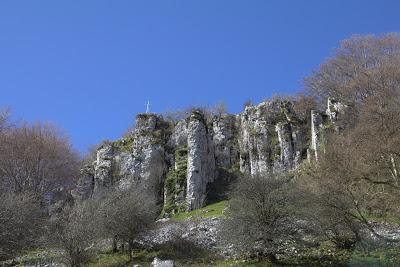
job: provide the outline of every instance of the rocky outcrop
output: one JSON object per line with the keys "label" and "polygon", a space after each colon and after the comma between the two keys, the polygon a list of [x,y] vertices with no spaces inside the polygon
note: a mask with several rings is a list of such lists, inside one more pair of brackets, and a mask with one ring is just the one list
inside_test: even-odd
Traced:
{"label": "rocky outcrop", "polygon": [[279,160],[280,166],[279,166],[281,170],[291,170],[295,168],[297,158],[299,153],[295,153],[294,149],[294,140],[293,136],[292,127],[290,123],[284,123],[280,122],[276,124],[276,130],[278,138],[279,149],[280,151]]}
{"label": "rocky outcrop", "polygon": [[288,172],[297,168],[305,158],[318,159],[318,154],[323,148],[325,131],[336,124],[345,106],[332,99],[328,99],[328,109],[324,112],[312,111],[310,118],[300,119],[294,110],[295,103],[285,100],[277,99],[263,102],[255,106],[247,106],[242,114],[236,115],[222,114],[207,116],[200,110],[193,110],[188,118],[174,122],[164,120],[162,116],[154,114],[139,114],[136,119],[136,125],[132,132],[120,140],[104,143],[97,151],[97,157],[93,164],[87,165],[82,171],[78,186],[74,193],[76,198],[81,199],[100,195],[111,189],[126,190],[133,186],[152,196],[164,206],[163,213],[165,217],[180,211],[197,209],[203,206],[208,199],[214,201],[226,195],[223,191],[238,171],[252,175]]}
{"label": "rocky outcrop", "polygon": [[177,239],[183,239],[192,242],[198,247],[216,252],[224,255],[228,254],[229,249],[227,244],[225,244],[218,239],[222,220],[222,218],[218,217],[212,217],[210,218],[202,218],[185,220],[185,221],[163,220],[158,221],[155,228],[150,231],[144,236],[141,238],[140,243],[146,248],[152,249],[161,245],[173,242]]}
{"label": "rocky outcrop", "polygon": [[188,150],[187,173],[187,192],[186,197],[188,206],[188,210],[192,210],[200,208],[205,203],[207,185],[215,180],[215,159],[213,142],[203,115],[200,111],[195,110],[190,117],[190,121],[188,127]]}
{"label": "rocky outcrop", "polygon": [[239,146],[237,136],[238,127],[237,122],[237,117],[233,115],[223,114],[224,115],[214,117],[212,124],[212,136],[214,146],[216,166],[226,168],[231,168],[239,163]]}
{"label": "rocky outcrop", "polygon": [[167,126],[160,116],[153,114],[142,114],[137,117],[135,130],[122,139],[112,142],[105,142],[97,151],[96,161],[91,165],[86,166],[81,172],[81,176],[76,194],[83,199],[89,197],[92,193],[95,197],[104,194],[107,190],[114,189],[126,190],[132,186],[138,186],[150,196],[154,196],[157,201],[162,201],[160,195],[164,181],[166,169],[165,150],[165,142],[167,134]]}
{"label": "rocky outcrop", "polygon": [[321,112],[312,110],[311,113],[311,141],[310,152],[310,156],[317,160],[320,153],[324,151],[324,147],[326,140],[326,135],[330,132],[337,132],[341,130],[343,126],[338,123],[340,118],[342,118],[345,113],[348,106],[332,98],[328,98],[327,103],[327,108],[325,112]]}
{"label": "rocky outcrop", "polygon": [[328,117],[330,121],[335,122],[337,121],[341,113],[342,115],[347,106],[333,98],[328,98],[327,101],[327,105],[326,114]]}
{"label": "rocky outcrop", "polygon": [[178,121],[174,127],[173,132],[171,135],[171,137],[168,143],[169,146],[174,148],[187,146],[188,132],[188,122],[185,120],[180,120],[182,121]]}
{"label": "rocky outcrop", "polygon": [[93,164],[88,164],[83,167],[80,171],[80,178],[78,181],[76,188],[72,191],[72,195],[74,199],[83,200],[89,198],[93,193],[95,180],[94,179],[94,166],[95,164],[91,163]]}
{"label": "rocky outcrop", "polygon": [[303,146],[297,142],[303,141],[302,135],[307,134],[303,131],[301,123],[297,118],[291,107],[291,103],[287,101],[274,100],[272,101],[266,101],[257,106],[250,106],[246,107],[245,112],[240,115],[240,134],[239,138],[240,152],[240,171],[249,173],[253,175],[263,173],[274,173],[293,170],[301,159],[300,157],[305,154]]}
{"label": "rocky outcrop", "polygon": [[97,156],[96,163],[94,169],[94,188],[93,190],[95,195],[100,195],[106,190],[112,187],[114,183],[114,150],[112,144],[106,144],[97,151]]}
{"label": "rocky outcrop", "polygon": [[321,146],[323,127],[323,122],[322,117],[320,113],[313,110],[312,112],[311,110],[311,151],[313,154],[314,159],[318,159],[318,154]]}
{"label": "rocky outcrop", "polygon": [[175,267],[174,261],[170,260],[162,260],[156,257],[155,257],[152,262],[152,266],[155,267]]}

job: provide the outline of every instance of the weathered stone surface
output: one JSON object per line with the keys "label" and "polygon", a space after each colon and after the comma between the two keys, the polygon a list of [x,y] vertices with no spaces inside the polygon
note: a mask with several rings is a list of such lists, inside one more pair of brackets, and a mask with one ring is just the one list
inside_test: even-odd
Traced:
{"label": "weathered stone surface", "polygon": [[277,132],[280,151],[279,164],[279,170],[281,171],[290,170],[294,169],[295,165],[296,153],[294,153],[294,145],[292,133],[292,128],[290,124],[288,123],[280,122],[276,124],[276,132]]}
{"label": "weathered stone surface", "polygon": [[220,116],[215,116],[213,122],[212,127],[213,137],[213,141],[215,149],[216,166],[223,167],[228,169],[235,165],[239,163],[239,147],[237,137],[237,132],[236,117],[232,115],[224,114]]}
{"label": "weathered stone surface", "polygon": [[206,198],[206,194],[207,184],[214,181],[215,175],[215,166],[214,149],[211,137],[205,121],[204,120],[204,115],[199,111],[194,111],[191,116],[188,128],[188,154],[187,177],[187,192],[186,197],[188,205],[188,210],[193,210],[202,207]]}
{"label": "weathered stone surface", "polygon": [[113,187],[113,159],[114,155],[113,146],[110,144],[106,144],[97,151],[97,158],[94,170],[95,170],[94,177],[94,195],[98,195],[102,193],[107,189]]}
{"label": "weathered stone surface", "polygon": [[169,141],[170,142],[168,142],[171,147],[180,147],[187,146],[188,132],[188,122],[185,120],[180,120],[175,126],[173,130],[173,132]]}
{"label": "weathered stone surface", "polygon": [[238,169],[242,172],[252,174],[270,174],[291,171],[298,167],[305,158],[317,158],[322,148],[324,131],[329,128],[334,128],[339,115],[343,112],[345,106],[332,99],[328,99],[328,109],[324,112],[312,111],[309,118],[301,120],[295,114],[291,101],[277,99],[263,102],[255,106],[247,106],[243,113],[237,115],[221,114],[207,117],[199,110],[194,110],[189,118],[173,123],[164,121],[162,116],[154,114],[141,114],[137,116],[134,130],[127,136],[119,140],[106,143],[98,149],[96,162],[82,170],[80,181],[74,195],[79,199],[84,199],[92,195],[98,195],[111,188],[125,190],[133,186],[138,187],[154,196],[156,200],[164,203],[165,217],[177,211],[197,209],[201,207],[208,198],[213,199],[213,191],[216,196],[224,195],[220,187],[228,185],[230,175]]}
{"label": "weathered stone surface", "polygon": [[95,195],[101,194],[111,188],[117,188],[125,190],[132,186],[138,186],[144,191],[155,197],[158,201],[161,199],[160,194],[165,176],[166,169],[165,154],[165,130],[167,126],[160,116],[153,114],[139,114],[136,119],[136,126],[133,132],[125,138],[104,144],[97,152],[97,158],[94,164],[93,190]]}
{"label": "weathered stone surface", "polygon": [[333,98],[328,98],[327,101],[327,106],[326,113],[329,119],[333,122],[337,121],[340,114],[342,114],[346,106],[342,103]]}
{"label": "weathered stone surface", "polygon": [[175,266],[174,261],[170,260],[162,260],[156,257],[155,257],[152,263],[152,266],[155,267],[173,267]]}
{"label": "weathered stone surface", "polygon": [[323,130],[323,123],[322,116],[317,112],[313,110],[311,112],[311,148],[313,153],[314,153],[313,157],[318,160],[318,154],[320,149],[321,143],[321,134]]}
{"label": "weathered stone surface", "polygon": [[222,221],[222,219],[217,217],[212,218],[204,218],[197,220],[188,220],[180,222],[172,220],[165,222],[157,222],[156,228],[146,234],[140,241],[146,248],[153,248],[166,243],[173,241],[177,238],[185,239],[192,242],[202,248],[220,252],[220,249],[225,245],[219,242],[218,237]]}
{"label": "weathered stone surface", "polygon": [[71,192],[73,197],[76,199],[80,200],[84,200],[89,198],[92,196],[94,188],[94,164],[92,163],[93,164],[88,164],[83,167],[80,171],[80,178],[78,181],[76,188]]}
{"label": "weathered stone surface", "polygon": [[240,170],[251,174],[270,173],[286,171],[292,170],[300,159],[301,152],[297,142],[301,140],[300,131],[296,130],[292,123],[297,123],[295,114],[292,110],[290,102],[277,100],[266,101],[256,106],[248,106],[240,116],[240,130],[239,142],[240,150]]}

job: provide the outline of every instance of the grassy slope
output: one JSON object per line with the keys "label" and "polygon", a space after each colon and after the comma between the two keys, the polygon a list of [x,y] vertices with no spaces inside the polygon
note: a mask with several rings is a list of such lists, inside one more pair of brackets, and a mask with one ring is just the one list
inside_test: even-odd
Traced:
{"label": "grassy slope", "polygon": [[[98,255],[94,261],[87,266],[94,267],[100,267],[104,266],[108,267],[131,266],[138,264],[144,267],[151,266],[151,262],[153,258],[159,255],[159,252],[150,251],[140,251],[136,253],[134,262],[129,262],[128,255],[119,253],[113,254],[106,253]],[[346,266],[351,267],[370,267],[397,266],[395,265],[386,265],[399,257],[400,249],[393,249],[393,251],[386,250],[376,251],[371,253],[365,254],[355,251],[349,262]],[[259,267],[263,266],[268,267],[276,266],[265,262],[256,263],[231,260],[225,260],[195,259],[197,260],[189,259],[184,261],[176,260],[176,266],[201,267],[209,266],[220,267],[226,267],[230,266],[235,267],[243,266],[244,267]],[[201,209],[189,212],[185,212],[174,215],[172,219],[176,221],[182,221],[190,219],[201,218],[219,217],[224,216],[223,212],[228,205],[228,201],[222,201],[207,206]]]}
{"label": "grassy slope", "polygon": [[[154,252],[137,252],[134,262],[129,262],[129,257],[125,254],[118,253],[112,254],[110,253],[100,254],[90,263],[85,266],[90,267],[120,267],[124,266],[128,267],[132,267],[136,264],[139,264],[143,267],[150,267],[152,259],[158,255]],[[210,262],[197,262],[179,261],[179,260],[175,261],[176,267],[182,267],[186,266],[191,267],[204,267],[208,266],[221,267],[226,267],[230,266],[235,267],[273,267],[267,263],[245,263],[240,261],[228,260],[221,260]]]}
{"label": "grassy slope", "polygon": [[218,217],[223,216],[223,212],[224,210],[227,206],[228,202],[226,201],[221,201],[216,203],[212,204],[200,209],[188,212],[182,212],[174,215],[172,218],[177,221],[182,221],[186,220],[190,218],[203,218]]}
{"label": "grassy slope", "polygon": [[[128,255],[119,253],[113,254],[101,254],[97,256],[96,260],[85,266],[90,267],[121,267],[123,266],[132,267],[136,264],[139,264],[143,267],[150,267],[152,259],[158,254],[154,252],[139,252],[133,262],[129,262]],[[247,262],[231,260],[223,260],[199,262],[181,261],[177,260],[175,263],[177,267],[204,267],[208,266],[219,267],[269,267],[277,267],[278,265],[273,265],[266,262]],[[398,264],[386,259],[382,259],[382,255],[378,256],[374,254],[369,256],[353,256],[346,266],[340,265],[343,267],[390,267],[400,266]],[[317,264],[315,265],[290,265],[291,266],[301,266],[305,267],[316,266],[323,266]],[[289,267],[289,265],[280,265],[278,266],[285,266]]]}

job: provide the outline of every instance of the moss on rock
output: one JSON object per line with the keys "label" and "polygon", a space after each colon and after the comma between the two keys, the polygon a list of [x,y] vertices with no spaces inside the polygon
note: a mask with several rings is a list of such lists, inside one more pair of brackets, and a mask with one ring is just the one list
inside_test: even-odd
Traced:
{"label": "moss on rock", "polygon": [[186,210],[186,204],[182,198],[184,196],[184,192],[186,188],[187,163],[188,153],[188,147],[182,147],[175,150],[175,167],[170,170],[167,175],[164,188],[165,188],[165,201],[162,216],[169,214],[174,214],[178,212]]}

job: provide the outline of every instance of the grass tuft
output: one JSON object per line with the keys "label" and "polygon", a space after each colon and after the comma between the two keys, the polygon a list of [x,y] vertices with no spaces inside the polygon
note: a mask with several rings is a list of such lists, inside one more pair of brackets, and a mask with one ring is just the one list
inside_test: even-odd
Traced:
{"label": "grass tuft", "polygon": [[219,217],[223,216],[224,209],[228,206],[228,201],[224,200],[204,207],[203,208],[188,212],[183,212],[175,214],[172,218],[173,219],[177,221],[183,221],[192,218],[202,218]]}

